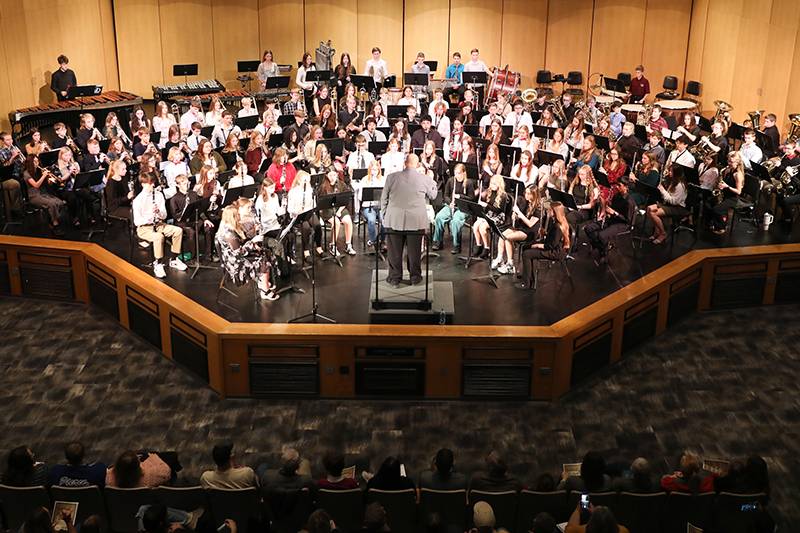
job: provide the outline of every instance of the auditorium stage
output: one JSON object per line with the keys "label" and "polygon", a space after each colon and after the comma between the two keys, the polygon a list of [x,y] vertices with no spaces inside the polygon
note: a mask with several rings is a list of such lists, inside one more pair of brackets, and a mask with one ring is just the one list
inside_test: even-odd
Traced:
{"label": "auditorium stage", "polygon": [[[541,269],[538,291],[523,291],[514,287],[515,276],[500,276],[495,289],[484,280],[476,281],[472,279],[487,275],[489,266],[485,261],[474,262],[468,269],[450,251],[449,244],[429,261],[437,282],[452,282],[455,308],[453,324],[510,325],[549,325],[631,283],[692,249],[777,244],[800,242],[800,223],[791,229],[774,223],[768,232],[747,223],[737,223],[731,235],[718,236],[701,229],[696,242],[689,232],[679,233],[671,250],[669,241],[657,247],[645,241],[634,253],[629,237],[621,237],[617,248],[610,252],[608,268],[595,266],[589,255],[589,248],[580,243],[569,266],[571,281],[558,264]],[[311,284],[304,274],[296,271],[293,275],[295,285],[305,290],[304,294],[287,292],[274,302],[255,302],[251,286],[238,288],[238,298],[224,293],[219,297],[226,305],[217,304],[216,299],[221,273],[217,262],[214,269],[201,269],[193,280],[188,272],[179,272],[168,268],[164,282],[215,313],[232,322],[286,322],[311,310]],[[339,323],[370,324],[369,307],[371,280],[375,265],[374,257],[363,254],[360,241],[356,239],[357,256],[341,256],[342,268],[330,261],[316,262],[318,312],[334,319]],[[128,241],[125,229],[119,223],[111,226],[105,237],[96,234],[93,240],[124,259],[128,260]],[[152,258],[152,253],[135,246],[132,263],[138,266]],[[11,233],[41,237],[41,232],[11,227]],[[77,240],[82,238],[80,232],[72,231],[66,237]],[[466,232],[463,250],[467,248]]]}

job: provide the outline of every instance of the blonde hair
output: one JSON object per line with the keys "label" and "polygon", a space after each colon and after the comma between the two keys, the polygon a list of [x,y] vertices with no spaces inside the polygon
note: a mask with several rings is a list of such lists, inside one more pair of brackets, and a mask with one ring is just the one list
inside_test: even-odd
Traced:
{"label": "blonde hair", "polygon": [[244,239],[245,235],[244,231],[241,226],[241,222],[238,205],[234,204],[231,204],[223,208],[221,216],[221,225],[225,226],[236,234],[239,238]]}
{"label": "blonde hair", "polygon": [[494,203],[495,207],[500,208],[502,200],[506,195],[505,186],[505,181],[502,175],[496,174],[491,177],[490,182],[490,188],[493,184],[497,184],[498,188],[494,199]]}

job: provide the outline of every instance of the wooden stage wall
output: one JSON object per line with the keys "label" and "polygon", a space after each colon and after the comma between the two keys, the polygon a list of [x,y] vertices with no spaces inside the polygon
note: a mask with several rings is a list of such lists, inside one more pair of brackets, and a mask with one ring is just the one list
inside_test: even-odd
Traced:
{"label": "wooden stage wall", "polygon": [[689,252],[656,271],[551,326],[433,326],[230,323],[96,244],[20,237],[0,236],[0,294],[72,301],[95,305],[198,377],[222,396],[341,398],[366,397],[554,400],[604,367],[620,360],[629,350],[672,327],[685,327],[684,318],[699,310],[800,302],[800,244],[700,250]]}

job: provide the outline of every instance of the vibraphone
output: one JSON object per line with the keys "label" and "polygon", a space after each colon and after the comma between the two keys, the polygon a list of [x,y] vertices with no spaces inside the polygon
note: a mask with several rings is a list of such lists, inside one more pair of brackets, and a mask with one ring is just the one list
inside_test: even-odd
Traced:
{"label": "vibraphone", "polygon": [[201,95],[225,91],[224,85],[214,78],[213,80],[204,80],[189,82],[181,84],[158,86],[153,86],[153,97],[155,101],[163,100],[178,96],[188,96]]}
{"label": "vibraphone", "polygon": [[16,139],[28,135],[33,128],[42,128],[50,126],[61,121],[74,131],[79,127],[80,119],[80,114],[89,112],[94,115],[98,129],[102,129],[107,114],[112,111],[116,112],[119,118],[120,124],[127,128],[134,106],[143,104],[142,98],[135,94],[118,91],[108,91],[94,96],[80,97],[70,100],[20,109],[9,113],[9,119],[12,126],[12,132]]}
{"label": "vibraphone", "polygon": [[[232,107],[238,110],[241,106],[241,99],[245,97],[252,97],[251,93],[245,90],[231,90],[201,95],[199,97],[204,107],[204,110],[207,110],[212,98],[218,98],[226,108]],[[182,113],[186,111],[190,105],[190,103],[194,96],[174,96],[169,99],[171,102],[179,105]]]}

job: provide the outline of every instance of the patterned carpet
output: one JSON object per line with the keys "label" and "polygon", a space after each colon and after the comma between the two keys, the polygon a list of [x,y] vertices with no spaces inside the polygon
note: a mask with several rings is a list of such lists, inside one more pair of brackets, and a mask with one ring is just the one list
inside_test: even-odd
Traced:
{"label": "patterned carpet", "polygon": [[688,446],[711,458],[740,457],[755,452],[768,461],[773,491],[773,514],[780,523],[791,524],[800,521],[800,463],[797,459],[800,448],[800,352],[800,329],[795,329],[800,306],[783,306],[701,314],[687,319],[675,330],[647,344],[556,403],[309,401],[222,400],[191,376],[100,312],[77,305],[5,298],[0,299],[0,401],[1,451],[27,443],[44,462],[62,461],[62,443],[74,438],[86,442],[88,459],[110,462],[125,448],[178,450],[183,466],[179,484],[192,484],[211,463],[210,448],[217,441],[234,440],[240,461],[255,466],[264,461],[275,463],[282,444],[295,444],[320,472],[321,451],[337,446],[362,468],[376,468],[386,454],[399,454],[411,474],[426,468],[438,447],[449,446],[456,452],[457,468],[466,473],[478,468],[487,450],[500,449],[515,474],[531,484],[540,472],[558,473],[561,463],[579,460],[588,449],[600,450],[610,460],[629,461],[640,454],[648,458],[660,472],[671,471],[679,451]]}

